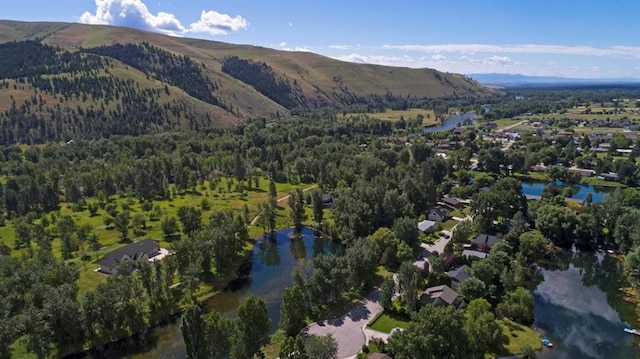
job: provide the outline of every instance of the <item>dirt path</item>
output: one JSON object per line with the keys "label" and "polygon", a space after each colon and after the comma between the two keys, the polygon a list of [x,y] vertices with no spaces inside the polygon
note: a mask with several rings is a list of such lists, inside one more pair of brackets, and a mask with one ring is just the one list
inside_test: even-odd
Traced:
{"label": "dirt path", "polygon": [[[254,226],[257,221],[258,221],[260,214],[258,214],[252,219],[249,225],[249,227]],[[287,195],[277,200],[277,203],[280,203],[289,199],[290,195]],[[303,189],[303,192],[305,192],[318,187],[318,185],[314,185]]]}
{"label": "dirt path", "polygon": [[528,120],[524,120],[517,123],[507,126],[506,126],[502,128],[497,130],[496,132],[503,132],[511,130],[511,129],[519,126],[526,122],[528,122]]}
{"label": "dirt path", "polygon": [[352,357],[358,354],[361,350],[366,341],[364,329],[369,321],[377,314],[383,310],[382,306],[378,302],[379,291],[375,290],[349,310],[346,314],[336,319],[320,321],[311,324],[302,331],[302,335],[323,335],[332,334],[338,345],[338,358],[343,359]]}

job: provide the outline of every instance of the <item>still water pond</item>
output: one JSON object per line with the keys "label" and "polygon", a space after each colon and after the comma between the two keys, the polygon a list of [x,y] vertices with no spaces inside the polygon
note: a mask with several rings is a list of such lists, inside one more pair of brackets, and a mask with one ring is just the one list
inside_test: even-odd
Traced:
{"label": "still water pond", "polygon": [[622,264],[613,257],[598,253],[568,253],[562,256],[559,269],[551,270],[541,270],[545,280],[534,290],[535,310],[535,326],[544,332],[554,345],[551,349],[544,348],[537,358],[558,358],[562,359],[585,358],[639,358],[640,352],[635,343],[637,337],[623,332],[624,326],[638,327],[634,305],[624,300],[624,294],[620,289],[630,286],[622,272]]}
{"label": "still water pond", "polygon": [[[611,192],[611,188],[599,186],[587,185],[575,185],[571,187],[573,190],[573,194],[572,198],[583,200],[587,198],[588,194],[591,194],[593,203],[602,202],[607,194]],[[549,184],[544,182],[522,182],[522,186],[523,194],[530,195],[541,196],[544,190]],[[560,187],[563,186],[562,182],[557,182],[554,184]]]}
{"label": "still water pond", "polygon": [[[265,300],[272,323],[271,332],[276,330],[279,319],[280,304],[284,289],[292,285],[291,271],[302,262],[322,253],[329,253],[339,254],[341,247],[334,243],[315,237],[313,230],[307,228],[303,229],[301,238],[293,238],[293,229],[289,228],[275,233],[275,238],[271,240],[262,238],[255,245],[248,278],[244,281],[236,284],[234,289],[216,296],[204,304],[208,310],[216,310],[221,313],[233,317],[237,306],[242,300],[252,294],[260,297]],[[136,342],[132,340],[118,348],[111,348],[101,357],[110,358],[133,358],[140,359],[163,358],[169,359],[182,358],[186,356],[183,338],[180,329],[180,320],[175,320],[167,325],[156,328],[149,332],[144,340]]]}

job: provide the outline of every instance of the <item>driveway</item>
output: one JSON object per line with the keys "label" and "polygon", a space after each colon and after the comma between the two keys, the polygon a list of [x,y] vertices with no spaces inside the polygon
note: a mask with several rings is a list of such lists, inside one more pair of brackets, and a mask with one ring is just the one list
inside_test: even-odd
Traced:
{"label": "driveway", "polygon": [[378,302],[378,290],[375,290],[349,310],[346,314],[336,319],[326,320],[313,323],[305,328],[302,332],[302,336],[309,335],[323,335],[332,334],[338,345],[338,358],[342,359],[353,357],[359,353],[366,342],[366,338],[363,330],[367,323],[377,314],[383,310],[382,306]]}

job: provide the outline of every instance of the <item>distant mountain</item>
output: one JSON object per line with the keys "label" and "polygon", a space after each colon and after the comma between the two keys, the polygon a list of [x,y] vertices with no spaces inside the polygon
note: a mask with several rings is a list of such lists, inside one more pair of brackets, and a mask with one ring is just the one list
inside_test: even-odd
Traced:
{"label": "distant mountain", "polygon": [[499,92],[459,74],[445,73],[430,69],[413,69],[344,62],[308,52],[293,52],[246,45],[238,45],[198,39],[174,37],[129,28],[71,23],[0,21],[0,144],[15,143],[36,143],[82,137],[107,137],[114,134],[134,134],[232,125],[256,118],[276,119],[297,109],[341,108],[352,105],[390,104],[396,101],[448,97],[472,97],[481,98],[495,96]]}
{"label": "distant mountain", "polygon": [[518,74],[492,73],[484,74],[469,74],[467,76],[485,85],[505,87],[532,86],[565,85],[578,85],[601,84],[640,84],[640,79],[636,78],[612,78],[594,79],[574,78],[556,77],[530,76]]}

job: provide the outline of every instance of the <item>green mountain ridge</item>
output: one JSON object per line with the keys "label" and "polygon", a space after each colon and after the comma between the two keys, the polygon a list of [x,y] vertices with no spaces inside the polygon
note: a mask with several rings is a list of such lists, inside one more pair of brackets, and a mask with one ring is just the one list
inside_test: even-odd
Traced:
{"label": "green mountain ridge", "polygon": [[[173,37],[129,28],[71,23],[0,21],[0,54],[4,60],[0,63],[0,143],[37,143],[49,140],[66,140],[72,137],[107,137],[114,134],[135,134],[180,129],[196,129],[237,124],[252,118],[275,119],[297,108],[313,109],[328,108],[338,109],[353,105],[371,105],[384,106],[391,102],[438,98],[491,97],[499,93],[461,75],[440,72],[430,69],[412,69],[342,62],[312,53],[282,51],[247,45],[238,45],[198,39]],[[46,54],[48,68],[31,60]],[[90,69],[78,70],[85,61],[101,63]]]}

